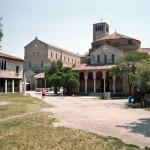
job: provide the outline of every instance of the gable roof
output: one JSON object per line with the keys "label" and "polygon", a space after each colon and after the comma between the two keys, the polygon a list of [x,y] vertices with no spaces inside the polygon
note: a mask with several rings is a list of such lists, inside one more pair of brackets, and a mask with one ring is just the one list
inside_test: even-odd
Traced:
{"label": "gable roof", "polygon": [[36,37],[34,37],[36,38],[24,47],[26,47],[34,41],[37,40],[44,44],[45,44],[49,47],[52,47],[60,50],[71,54],[75,55],[79,57],[80,57],[82,56],[78,53],[75,53],[65,49],[59,47],[48,43],[44,42],[40,40]]}
{"label": "gable roof", "polygon": [[34,78],[45,78],[45,73],[43,73],[45,72],[34,75]]}
{"label": "gable roof", "polygon": [[24,59],[14,56],[3,53],[0,52],[0,57],[12,59],[14,60],[25,61]]}
{"label": "gable roof", "polygon": [[[102,50],[107,48],[108,49],[108,48],[112,48],[122,52],[124,52],[124,50],[113,46],[111,45],[105,44],[100,47],[96,49],[91,52],[92,53],[98,50],[101,50],[102,48]],[[106,51],[107,51],[107,50],[106,50]]]}

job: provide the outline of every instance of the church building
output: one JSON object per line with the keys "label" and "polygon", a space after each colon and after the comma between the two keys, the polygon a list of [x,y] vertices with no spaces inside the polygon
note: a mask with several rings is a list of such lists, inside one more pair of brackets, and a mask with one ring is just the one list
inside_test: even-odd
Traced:
{"label": "church building", "polygon": [[105,22],[101,22],[99,23],[93,24],[93,42],[91,43],[91,47],[87,53],[83,56],[81,58],[81,64],[73,68],[73,70],[77,72],[79,75],[79,81],[80,83],[79,92],[91,93],[92,92],[96,93],[97,92],[101,93],[105,92],[118,93],[128,93],[128,84],[126,79],[118,77],[112,76],[109,73],[111,69],[111,68],[115,66],[116,57],[124,55],[125,52],[133,50],[138,51],[150,53],[150,49],[148,48],[141,48],[141,42],[138,40],[128,36],[126,36],[116,32],[109,34],[109,25]]}

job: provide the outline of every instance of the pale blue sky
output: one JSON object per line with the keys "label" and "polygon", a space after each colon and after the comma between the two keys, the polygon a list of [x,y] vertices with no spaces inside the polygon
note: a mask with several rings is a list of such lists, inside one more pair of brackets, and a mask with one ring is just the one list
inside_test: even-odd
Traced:
{"label": "pale blue sky", "polygon": [[102,21],[109,23],[110,34],[115,32],[115,27],[117,32],[134,38],[140,40],[142,44],[140,45],[144,48],[150,48],[150,0],[0,0],[0,17],[3,17],[2,23],[3,25],[4,38],[3,38],[1,43],[2,47],[1,52],[20,57],[24,59],[24,46],[33,40],[37,34],[38,39],[73,52],[83,54],[88,51],[91,47],[92,37],[92,29],[93,23],[97,23]]}

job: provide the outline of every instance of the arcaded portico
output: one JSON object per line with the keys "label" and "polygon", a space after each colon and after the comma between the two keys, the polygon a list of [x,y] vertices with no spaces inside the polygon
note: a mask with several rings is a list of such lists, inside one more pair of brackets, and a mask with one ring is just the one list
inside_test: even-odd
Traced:
{"label": "arcaded portico", "polygon": [[79,67],[75,67],[73,70],[77,72],[78,72],[79,76],[80,87],[79,88],[79,92],[86,92],[84,93],[92,92],[96,93],[97,92],[101,93],[106,92],[119,93],[123,92],[123,82],[121,78],[117,77],[117,79],[114,75],[113,78],[109,73],[110,69],[115,65],[96,66],[84,64],[83,64],[78,68]]}

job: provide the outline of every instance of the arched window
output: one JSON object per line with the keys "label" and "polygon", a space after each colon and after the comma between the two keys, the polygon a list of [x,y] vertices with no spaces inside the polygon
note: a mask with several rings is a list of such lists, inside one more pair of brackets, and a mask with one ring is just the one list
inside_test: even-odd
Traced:
{"label": "arched window", "polygon": [[98,54],[97,59],[97,63],[100,63],[100,56]]}
{"label": "arched window", "polygon": [[132,40],[128,40],[128,44],[131,45],[133,44]]}
{"label": "arched window", "polygon": [[57,58],[57,52],[56,54],[56,60]]}
{"label": "arched window", "polygon": [[41,67],[43,67],[44,66],[43,61],[42,59],[41,63]]}
{"label": "arched window", "polygon": [[104,63],[107,63],[107,55],[104,55]]}
{"label": "arched window", "polygon": [[110,45],[110,41],[106,41],[106,44]]}
{"label": "arched window", "polygon": [[101,30],[101,25],[100,27],[100,32]]}
{"label": "arched window", "polygon": [[31,61],[29,61],[29,68],[31,68]]}
{"label": "arched window", "polygon": [[95,31],[97,31],[97,25],[95,28]]}
{"label": "arched window", "polygon": [[116,55],[112,54],[112,63],[116,62],[115,61],[115,56]]}

